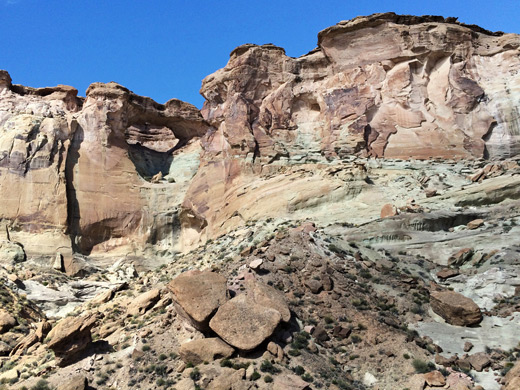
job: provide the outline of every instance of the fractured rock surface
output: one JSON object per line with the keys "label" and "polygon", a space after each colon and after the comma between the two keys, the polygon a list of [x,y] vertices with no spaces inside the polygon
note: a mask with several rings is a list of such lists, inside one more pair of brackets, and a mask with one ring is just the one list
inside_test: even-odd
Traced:
{"label": "fractured rock surface", "polygon": [[462,326],[469,326],[478,324],[482,319],[482,315],[480,309],[471,299],[466,297],[459,293],[452,291],[443,291],[439,292],[435,291],[430,294],[432,310],[446,320],[450,324]]}

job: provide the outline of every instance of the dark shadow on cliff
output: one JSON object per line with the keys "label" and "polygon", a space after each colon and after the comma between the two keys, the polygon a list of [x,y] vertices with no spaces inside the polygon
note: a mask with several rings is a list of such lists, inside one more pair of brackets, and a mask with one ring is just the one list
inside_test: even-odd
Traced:
{"label": "dark shadow on cliff", "polygon": [[74,170],[78,163],[80,155],[79,150],[84,138],[84,131],[79,124],[72,138],[71,143],[67,155],[65,170],[66,183],[67,201],[67,233],[71,240],[71,245],[74,252],[81,252],[80,246],[78,245],[77,240],[81,233],[80,230],[80,208],[74,184]]}

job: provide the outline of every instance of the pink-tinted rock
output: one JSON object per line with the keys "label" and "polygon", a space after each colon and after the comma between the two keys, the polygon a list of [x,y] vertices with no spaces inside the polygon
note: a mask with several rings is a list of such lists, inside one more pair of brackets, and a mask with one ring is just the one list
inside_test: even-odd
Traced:
{"label": "pink-tinted rock", "polygon": [[469,326],[478,324],[482,319],[482,314],[479,307],[470,299],[459,293],[452,291],[432,291],[430,294],[430,303],[433,311],[451,324],[461,326]]}

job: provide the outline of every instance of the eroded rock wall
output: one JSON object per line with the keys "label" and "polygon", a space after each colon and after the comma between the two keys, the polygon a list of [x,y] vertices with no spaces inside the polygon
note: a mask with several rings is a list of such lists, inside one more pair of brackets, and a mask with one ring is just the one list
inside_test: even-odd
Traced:
{"label": "eroded rock wall", "polygon": [[[170,250],[175,247],[176,224],[173,217],[186,189],[189,180],[197,168],[201,149],[199,139],[206,131],[208,127],[195,107],[175,99],[161,105],[148,98],[140,97],[116,83],[94,83],[87,89],[87,98],[78,98],[75,88],[64,86],[36,89],[12,85],[8,73],[3,71],[0,89],[0,194],[2,201],[0,218],[10,231],[12,238],[28,244],[26,250],[41,254],[51,254],[59,250],[66,253],[77,252],[84,254],[119,249],[122,254],[141,252],[149,244],[156,244],[165,240]],[[41,239],[34,239],[36,233]]]}
{"label": "eroded rock wall", "polygon": [[421,160],[502,159],[518,154],[520,134],[518,123],[520,100],[520,36],[493,32],[459,23],[454,18],[402,16],[386,13],[345,21],[319,32],[317,49],[299,58],[288,57],[283,49],[272,45],[241,45],[231,53],[228,65],[202,80],[201,94],[207,99],[201,112],[191,105],[174,99],[163,105],[137,95],[115,83],[93,83],[84,98],[78,98],[76,89],[64,86],[36,89],[13,85],[7,72],[0,73],[0,194],[3,200],[0,217],[15,234],[45,233],[55,237],[36,244],[53,253],[57,242],[83,254],[102,253],[141,254],[153,245],[155,251],[187,250],[210,238],[214,238],[250,221],[265,218],[344,218],[349,207],[358,207],[364,219],[377,218],[382,204],[393,202],[393,194],[372,184],[366,158],[381,158]]}
{"label": "eroded rock wall", "polygon": [[[184,222],[187,242],[200,235],[215,236],[253,214],[288,216],[299,207],[305,207],[310,215],[325,204],[333,205],[366,190],[366,174],[359,175],[358,167],[346,169],[348,180],[337,180],[337,175],[325,173],[324,167],[357,157],[409,159],[503,159],[517,154],[519,142],[518,111],[520,104],[520,37],[514,34],[492,33],[478,27],[459,24],[455,18],[400,16],[388,12],[343,22],[318,33],[318,48],[299,58],[288,57],[283,49],[270,44],[260,46],[249,44],[238,47],[231,54],[227,65],[203,80],[201,91],[206,100],[201,113],[214,129],[205,137],[205,153],[201,169],[195,178],[184,204]],[[294,174],[289,167],[298,164],[305,173]],[[373,201],[385,198],[373,193]],[[250,184],[254,191],[246,190]]]}

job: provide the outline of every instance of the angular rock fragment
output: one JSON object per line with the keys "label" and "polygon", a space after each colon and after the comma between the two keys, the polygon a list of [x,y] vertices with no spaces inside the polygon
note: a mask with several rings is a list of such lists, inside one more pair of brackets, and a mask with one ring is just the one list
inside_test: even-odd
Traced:
{"label": "angular rock fragment", "polygon": [[452,291],[443,291],[439,292],[435,291],[430,293],[430,303],[433,311],[444,319],[445,319],[447,323],[460,326],[469,326],[478,324],[482,319],[482,314],[479,307],[470,299],[459,293]]}
{"label": "angular rock fragment", "polygon": [[94,327],[101,316],[99,313],[90,313],[86,315],[78,317],[67,317],[63,319],[49,332],[48,336],[49,340],[47,344],[50,349],[54,351],[56,358],[56,362],[58,366],[63,367],[67,365],[77,358],[80,352],[86,349],[92,342],[91,329]]}
{"label": "angular rock fragment", "polygon": [[127,315],[131,316],[134,315],[144,314],[148,310],[155,305],[160,298],[160,290],[155,288],[136,297],[127,308]]}
{"label": "angular rock fragment", "polygon": [[200,330],[207,330],[209,321],[211,316],[219,307],[227,301],[227,281],[225,277],[217,273],[206,271],[201,271],[195,270],[193,271],[185,272],[174,279],[168,284],[168,288],[172,291],[175,303],[180,312],[190,319],[194,326]]}
{"label": "angular rock fragment", "polygon": [[252,280],[245,283],[246,290],[246,294],[252,298],[254,302],[264,307],[276,310],[281,314],[282,321],[287,322],[291,319],[291,313],[284,294],[280,291],[272,287],[257,281]]}
{"label": "angular rock fragment", "polygon": [[213,331],[229,344],[241,350],[251,350],[257,347],[265,340],[272,335],[281,320],[282,316],[278,310],[268,308],[257,303],[251,298],[244,294],[241,294],[230,300],[220,307],[215,315],[211,320],[209,324]]}
{"label": "angular rock fragment", "polygon": [[14,327],[18,324],[18,322],[15,317],[14,317],[8,312],[6,310],[0,309],[0,334],[7,332],[10,329]]}
{"label": "angular rock fragment", "polygon": [[217,359],[230,357],[233,353],[234,349],[219,338],[205,338],[203,339],[194,340],[181,345],[179,352],[181,359],[186,363],[190,363],[197,365],[206,362],[210,362]]}

